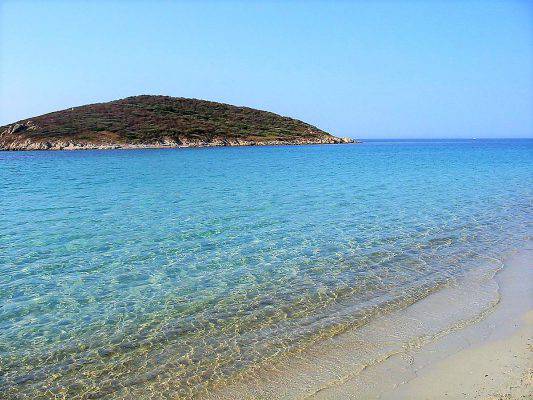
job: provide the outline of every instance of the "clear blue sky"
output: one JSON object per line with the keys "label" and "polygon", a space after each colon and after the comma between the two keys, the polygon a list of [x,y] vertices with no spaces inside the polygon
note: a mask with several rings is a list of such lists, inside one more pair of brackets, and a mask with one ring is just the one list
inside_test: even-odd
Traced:
{"label": "clear blue sky", "polygon": [[247,1],[191,1],[187,2],[147,1],[0,1],[0,125],[48,112],[86,103],[101,102],[138,94],[159,94],[200,98],[259,108],[302,119],[337,135],[365,138],[436,137],[533,137],[533,2],[525,1],[323,1]]}

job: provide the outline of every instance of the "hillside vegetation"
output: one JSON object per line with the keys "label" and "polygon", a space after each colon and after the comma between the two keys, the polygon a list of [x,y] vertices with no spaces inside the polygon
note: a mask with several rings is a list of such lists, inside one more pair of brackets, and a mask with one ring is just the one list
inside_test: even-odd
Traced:
{"label": "hillside vegetation", "polygon": [[0,149],[7,150],[148,147],[210,146],[284,144],[338,143],[352,142],[350,139],[339,139],[313,126],[301,121],[260,110],[201,100],[193,99],[143,95],[114,101],[71,108],[20,121],[0,128]]}

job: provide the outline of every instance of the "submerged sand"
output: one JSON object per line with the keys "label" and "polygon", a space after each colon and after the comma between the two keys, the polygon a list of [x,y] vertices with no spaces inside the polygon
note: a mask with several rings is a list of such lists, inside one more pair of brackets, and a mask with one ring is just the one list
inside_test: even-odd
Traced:
{"label": "submerged sand", "polygon": [[533,399],[532,369],[533,297],[533,249],[525,249],[510,255],[502,266],[497,260],[487,260],[487,265],[475,272],[464,281],[435,293],[401,311],[379,317],[360,328],[345,332],[315,345],[301,353],[289,355],[270,364],[266,364],[211,391],[204,398],[223,399],[440,399]]}

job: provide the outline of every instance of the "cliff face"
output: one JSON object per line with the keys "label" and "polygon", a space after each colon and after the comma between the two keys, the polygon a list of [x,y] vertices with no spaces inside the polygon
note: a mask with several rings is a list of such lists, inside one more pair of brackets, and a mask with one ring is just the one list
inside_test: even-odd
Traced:
{"label": "cliff face", "polygon": [[86,105],[23,120],[0,128],[0,150],[46,150],[79,149],[142,148],[259,145],[305,144],[352,143],[352,139],[335,137],[313,126],[300,121],[264,111],[195,99],[177,98],[162,96],[145,96],[131,97],[106,103]]}

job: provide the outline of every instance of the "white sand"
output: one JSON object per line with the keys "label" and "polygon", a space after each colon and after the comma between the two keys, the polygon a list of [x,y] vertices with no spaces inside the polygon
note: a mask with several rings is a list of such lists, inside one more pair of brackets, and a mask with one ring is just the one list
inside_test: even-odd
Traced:
{"label": "white sand", "polygon": [[393,399],[465,399],[526,399],[533,398],[533,374],[531,368],[531,335],[533,327],[533,312],[529,312],[521,323],[522,327],[509,336],[502,339],[475,345],[451,355],[437,363],[429,365],[415,378],[382,397]]}
{"label": "white sand", "polygon": [[312,397],[324,399],[346,398],[355,399],[413,400],[446,399],[533,399],[533,383],[532,379],[533,361],[533,251],[525,250],[510,257],[506,262],[506,266],[496,277],[500,294],[500,301],[486,317],[479,321],[452,332],[431,343],[391,358],[348,381],[329,389],[320,396]]}
{"label": "white sand", "polygon": [[[507,262],[507,267],[496,278],[500,284],[501,301],[492,313],[483,320],[463,330],[454,333],[435,346],[421,349],[417,357],[422,360],[428,357],[430,351],[440,352],[444,357],[441,361],[431,362],[418,370],[416,377],[402,384],[380,397],[387,399],[533,399],[533,260],[531,251],[525,251],[511,257]],[[449,343],[460,338],[468,345],[460,350],[454,349]]]}

